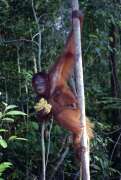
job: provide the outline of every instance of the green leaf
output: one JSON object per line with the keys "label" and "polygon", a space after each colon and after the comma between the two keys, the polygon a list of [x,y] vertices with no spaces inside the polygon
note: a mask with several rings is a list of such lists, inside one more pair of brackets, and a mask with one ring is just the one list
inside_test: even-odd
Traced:
{"label": "green leaf", "polygon": [[97,38],[99,37],[95,34],[92,34],[88,35],[92,38],[98,39]]}
{"label": "green leaf", "polygon": [[100,160],[99,157],[95,156],[94,157],[98,162]]}
{"label": "green leaf", "polygon": [[2,117],[2,112],[0,112],[0,120]]}
{"label": "green leaf", "polygon": [[15,108],[17,108],[17,106],[15,105],[10,105],[6,107],[5,110],[5,111]]}
{"label": "green leaf", "polygon": [[8,162],[4,162],[0,164],[0,173],[4,172],[6,169],[12,166],[12,163]]}
{"label": "green leaf", "polygon": [[12,140],[18,140],[27,141],[29,140],[25,138],[17,137],[16,135],[12,135],[14,136],[9,137],[10,142]]}
{"label": "green leaf", "polygon": [[28,141],[28,139],[24,138],[18,138],[20,137],[16,138],[16,140]]}
{"label": "green leaf", "polygon": [[0,129],[0,132],[7,132],[9,130],[4,129]]}
{"label": "green leaf", "polygon": [[0,144],[3,148],[7,148],[7,144],[5,140],[4,139],[0,139]]}
{"label": "green leaf", "polygon": [[26,114],[24,112],[13,110],[15,111],[10,111],[5,114],[8,115],[16,115],[14,116],[18,115],[22,115],[25,116]]}
{"label": "green leaf", "polygon": [[6,108],[8,104],[4,102],[2,102],[2,103]]}
{"label": "green leaf", "polygon": [[14,135],[12,136],[10,136],[8,140],[14,140],[18,137]]}
{"label": "green leaf", "polygon": [[14,119],[6,117],[7,118],[3,118],[2,121],[14,122]]}

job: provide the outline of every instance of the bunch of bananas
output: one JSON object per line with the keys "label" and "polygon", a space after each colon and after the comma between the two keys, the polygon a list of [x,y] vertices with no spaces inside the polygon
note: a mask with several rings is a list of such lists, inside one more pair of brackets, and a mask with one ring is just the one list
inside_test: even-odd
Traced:
{"label": "bunch of bananas", "polygon": [[34,107],[36,112],[38,112],[43,109],[44,109],[47,114],[50,113],[52,106],[49,104],[48,103],[46,99],[42,98],[39,100],[39,103],[38,101]]}

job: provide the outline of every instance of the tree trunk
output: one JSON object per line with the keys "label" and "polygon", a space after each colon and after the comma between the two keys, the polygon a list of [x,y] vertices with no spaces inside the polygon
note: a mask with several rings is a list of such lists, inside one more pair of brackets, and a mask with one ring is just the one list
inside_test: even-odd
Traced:
{"label": "tree trunk", "polygon": [[[74,36],[75,40],[76,50],[75,48],[76,53],[75,58],[76,62],[75,71],[76,75],[75,80],[76,78],[76,83],[77,95],[79,100],[79,104],[81,112],[81,116],[80,125],[83,126],[83,132],[81,142],[81,146],[79,147],[84,147],[85,151],[84,150],[81,154],[80,179],[86,180],[90,180],[89,160],[89,146],[87,134],[86,130],[85,105],[84,87],[83,76],[82,56],[81,45],[81,39],[80,26],[80,22],[78,18],[74,18],[73,21]],[[75,10],[79,10],[79,7],[78,0],[72,0],[72,7],[73,11]],[[82,173],[82,178],[81,176]]]}

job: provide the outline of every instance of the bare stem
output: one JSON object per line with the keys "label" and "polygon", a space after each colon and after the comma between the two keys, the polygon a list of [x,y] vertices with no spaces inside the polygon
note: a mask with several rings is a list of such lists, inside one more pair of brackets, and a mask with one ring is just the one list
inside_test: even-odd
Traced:
{"label": "bare stem", "polygon": [[63,162],[65,158],[68,153],[69,149],[69,146],[67,146],[65,150],[61,156],[61,157],[55,166],[51,176],[49,179],[50,180],[52,180],[54,177],[60,166]]}
{"label": "bare stem", "polygon": [[48,160],[50,149],[50,137],[53,124],[53,117],[51,120],[49,132],[48,143],[47,152],[46,163],[46,167],[47,169]]}
{"label": "bare stem", "polygon": [[45,126],[45,122],[43,122],[41,130],[41,136],[42,150],[42,167],[43,165],[42,172],[43,170],[42,176],[42,180],[46,180],[46,171],[45,158],[45,145],[44,136]]}

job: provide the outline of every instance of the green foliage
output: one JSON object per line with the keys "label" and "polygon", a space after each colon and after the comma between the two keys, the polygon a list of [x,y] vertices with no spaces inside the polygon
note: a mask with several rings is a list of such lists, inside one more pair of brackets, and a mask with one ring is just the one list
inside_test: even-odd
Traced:
{"label": "green foliage", "polygon": [[[9,162],[2,162],[4,163],[0,163],[0,178],[2,176],[3,172],[7,169],[11,167],[13,165]],[[2,179],[3,178],[1,178],[1,179]]]}
{"label": "green foliage", "polygon": [[[0,93],[0,101],[7,102],[0,105],[0,143],[1,157],[0,171],[4,179],[21,180],[30,180],[37,179],[40,174],[42,169],[41,144],[41,137],[39,125],[35,120],[35,115],[32,109],[34,105],[34,99],[31,84],[31,80],[35,65],[34,62],[38,66],[39,53],[41,62],[42,69],[48,69],[61,51],[70,26],[70,5],[67,1],[53,0],[39,0],[33,1],[39,24],[37,24],[33,13],[32,0],[0,0]],[[101,0],[103,1],[95,0],[82,0],[79,5],[84,11],[84,25],[82,35],[83,56],[86,108],[87,115],[95,123],[95,137],[91,145],[91,180],[113,179],[120,176],[121,171],[120,164],[121,160],[120,153],[120,139],[118,143],[115,151],[114,147],[120,134],[119,128],[120,124],[121,94],[120,86],[117,98],[113,96],[111,80],[112,70],[110,67],[110,53],[115,52],[116,72],[117,78],[120,85],[121,77],[121,63],[120,59],[121,55],[120,44],[121,35],[120,31],[121,25],[120,15],[121,9],[121,5],[119,1]],[[62,147],[63,141],[68,134],[66,131],[54,124],[51,133],[50,150],[47,168],[47,178],[49,178],[59,158],[65,149],[60,152]],[[79,175],[77,162],[74,161],[74,153],[71,147],[68,155],[55,176],[55,179],[77,179]],[[113,42],[113,37],[109,35],[112,24],[116,29],[115,33],[116,43],[115,48],[110,47],[110,42]],[[46,125],[45,137],[46,149],[48,145],[48,130],[49,124]],[[41,31],[41,48],[39,52],[39,43],[38,27]],[[111,154],[114,150],[113,159],[111,159]]]}
{"label": "green foliage", "polygon": [[[14,119],[16,116],[20,115],[19,116],[23,115],[22,116],[24,115],[25,117],[26,114],[20,111],[14,110],[13,109],[18,107],[15,105],[8,105],[5,103],[1,103],[0,108],[1,112],[0,110],[0,147],[5,149],[8,148],[8,142],[6,142],[14,139],[15,140],[26,140],[25,138],[21,138],[16,136],[15,135],[13,139],[13,136],[10,136],[8,139],[8,140],[3,139],[6,137],[1,133],[5,133],[9,131],[8,130],[1,128],[4,127],[4,123],[3,125],[4,122],[6,126],[6,123],[11,122],[13,123],[14,121]],[[0,176],[1,180],[2,180],[2,178],[4,171],[8,170],[7,169],[12,167],[12,163],[10,162],[4,162],[0,163]],[[10,116],[14,117],[14,118],[9,118],[9,116],[12,117]]]}

